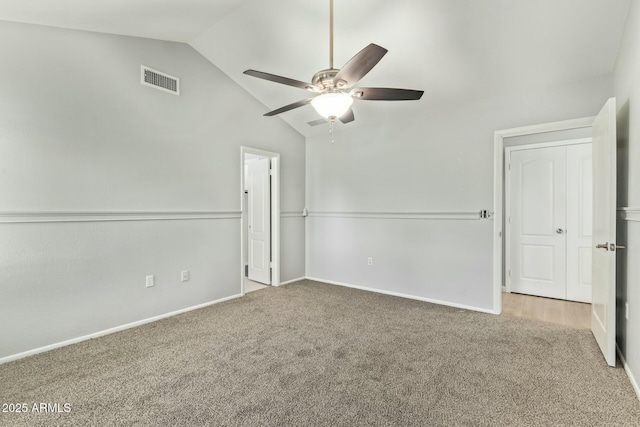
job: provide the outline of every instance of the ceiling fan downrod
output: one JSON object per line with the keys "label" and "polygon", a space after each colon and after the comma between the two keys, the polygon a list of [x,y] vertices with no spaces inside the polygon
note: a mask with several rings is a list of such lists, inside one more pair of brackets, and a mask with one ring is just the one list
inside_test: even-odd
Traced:
{"label": "ceiling fan downrod", "polygon": [[330,38],[329,42],[330,46],[329,45],[330,65],[330,69],[334,68],[333,54],[334,42],[334,0],[330,0]]}

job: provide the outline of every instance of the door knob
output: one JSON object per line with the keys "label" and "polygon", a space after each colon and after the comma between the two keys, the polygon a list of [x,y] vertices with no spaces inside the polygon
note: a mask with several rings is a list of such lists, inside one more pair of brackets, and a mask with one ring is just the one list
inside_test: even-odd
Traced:
{"label": "door knob", "polygon": [[602,249],[609,250],[609,246],[608,242],[606,243],[600,244],[596,244],[596,248],[598,249]]}
{"label": "door knob", "polygon": [[560,228],[559,227],[556,231],[557,234],[563,234],[564,232],[564,230]]}

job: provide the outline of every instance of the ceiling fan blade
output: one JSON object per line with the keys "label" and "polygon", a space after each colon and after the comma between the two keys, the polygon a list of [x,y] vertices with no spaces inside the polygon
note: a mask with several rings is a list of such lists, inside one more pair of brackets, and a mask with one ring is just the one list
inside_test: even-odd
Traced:
{"label": "ceiling fan blade", "polygon": [[352,91],[352,96],[357,99],[368,100],[394,101],[411,100],[418,100],[423,96],[424,91],[406,89],[388,88],[358,88]]}
{"label": "ceiling fan blade", "polygon": [[254,70],[249,69],[249,70],[244,71],[244,74],[266,80],[282,84],[299,88],[319,93],[320,89],[312,84],[272,74]]}
{"label": "ceiling fan blade", "polygon": [[347,86],[353,86],[373,68],[382,58],[387,53],[387,49],[384,48],[375,44],[369,44],[346,63],[334,78],[334,83],[337,85],[340,80],[346,82]]}
{"label": "ceiling fan blade", "polygon": [[309,121],[308,124],[310,126],[317,126],[329,123],[330,122],[326,119],[322,118],[323,119],[318,119],[313,121]]}
{"label": "ceiling fan blade", "polygon": [[266,116],[272,116],[277,115],[290,110],[301,107],[310,103],[313,98],[309,98],[304,100],[298,101],[267,113],[263,115]]}
{"label": "ceiling fan blade", "polygon": [[355,117],[352,109],[350,108],[346,113],[339,118],[340,121],[344,124],[350,123],[351,122],[355,120]]}

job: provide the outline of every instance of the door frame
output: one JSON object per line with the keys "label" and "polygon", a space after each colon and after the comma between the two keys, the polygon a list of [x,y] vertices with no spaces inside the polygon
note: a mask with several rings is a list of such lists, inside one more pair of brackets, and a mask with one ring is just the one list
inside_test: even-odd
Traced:
{"label": "door frame", "polygon": [[[592,143],[592,138],[581,138],[566,140],[538,143],[526,144],[508,147],[504,148],[504,159],[505,165],[509,160],[512,152],[536,149],[584,144]],[[509,234],[510,230],[509,226],[505,222],[504,227],[504,251],[504,264],[503,275],[505,275],[504,286],[504,291],[511,294],[511,281],[507,279],[506,272],[510,270],[511,264],[511,240]],[[511,178],[509,170],[505,167],[504,184],[504,216],[506,220],[510,215],[510,204]],[[566,285],[566,271],[565,273],[565,287]]]}
{"label": "door frame", "polygon": [[535,125],[494,131],[494,194],[493,217],[494,221],[493,228],[493,314],[502,314],[502,286],[504,274],[504,264],[503,260],[504,252],[503,244],[504,240],[504,201],[503,195],[505,183],[505,151],[504,142],[505,138],[584,128],[591,127],[595,116],[576,119]]}
{"label": "door frame", "polygon": [[245,234],[243,226],[247,208],[244,202],[245,176],[244,170],[245,158],[245,154],[251,154],[269,158],[271,162],[271,235],[270,241],[271,245],[271,275],[271,286],[280,286],[280,176],[280,154],[250,147],[240,146],[240,169],[241,173],[240,186],[240,202],[241,208],[240,235],[241,239],[240,244],[240,272],[241,294],[245,296],[245,286],[244,282],[245,274],[244,254]]}

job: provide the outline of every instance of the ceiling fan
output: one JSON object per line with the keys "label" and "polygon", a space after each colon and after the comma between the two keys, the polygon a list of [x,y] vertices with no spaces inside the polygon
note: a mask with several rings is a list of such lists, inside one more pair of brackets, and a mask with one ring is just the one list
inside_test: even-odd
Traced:
{"label": "ceiling fan", "polygon": [[333,29],[334,25],[333,0],[330,0],[330,44],[329,48],[330,64],[329,68],[318,72],[314,75],[310,83],[250,69],[245,71],[244,74],[278,83],[303,89],[318,94],[314,97],[307,98],[266,113],[265,116],[274,116],[290,110],[311,104],[318,113],[325,118],[309,122],[308,125],[315,126],[329,122],[332,124],[337,119],[346,124],[355,120],[352,107],[354,99],[366,100],[385,101],[419,100],[424,91],[406,89],[388,88],[354,87],[382,58],[388,51],[384,48],[375,44],[370,44],[355,55],[340,69],[335,69],[333,61]]}

